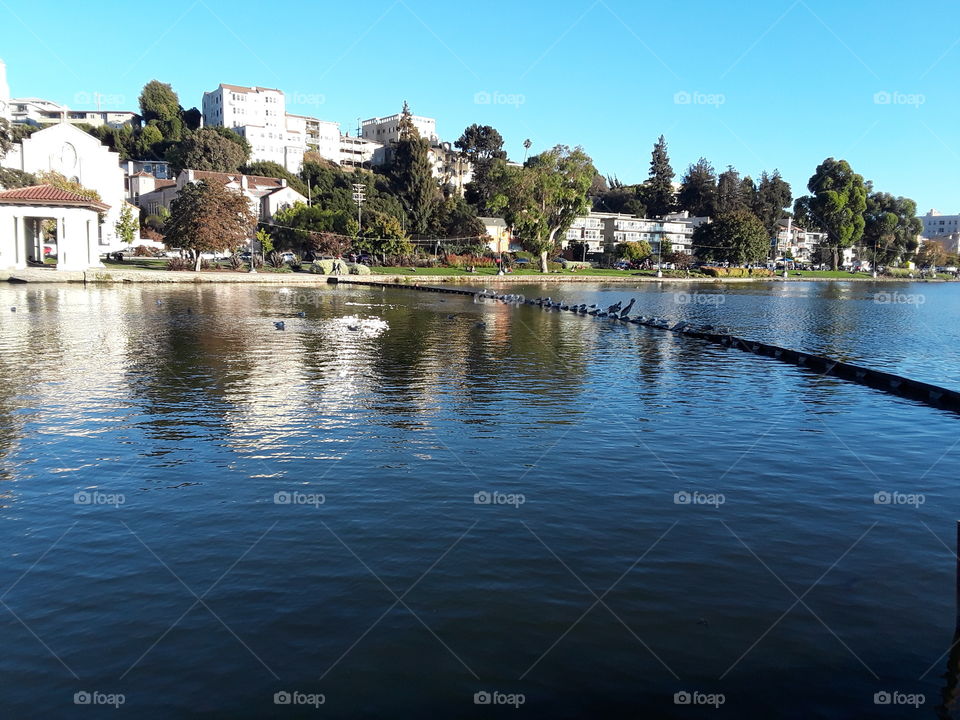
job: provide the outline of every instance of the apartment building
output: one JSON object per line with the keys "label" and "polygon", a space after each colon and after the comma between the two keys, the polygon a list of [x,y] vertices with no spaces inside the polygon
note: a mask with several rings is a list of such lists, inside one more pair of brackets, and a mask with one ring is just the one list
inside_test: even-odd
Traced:
{"label": "apartment building", "polygon": [[[400,121],[403,113],[399,113],[385,117],[373,118],[362,121],[361,128],[361,137],[370,140],[387,145],[400,139]],[[440,142],[436,129],[436,120],[428,117],[412,115],[411,120],[421,137],[429,142],[432,146]]]}
{"label": "apartment building", "polygon": [[252,145],[251,160],[276,162],[290,172],[299,172],[302,166],[304,153],[307,149],[307,117],[286,114],[284,93],[278,89],[238,86],[221,83],[215,90],[204,93],[202,103],[203,120],[206,125],[227,127],[232,129],[245,138]]}
{"label": "apartment building", "polygon": [[796,262],[807,263],[812,263],[816,261],[816,251],[820,244],[826,241],[828,235],[822,232],[810,231],[793,224],[793,218],[788,218],[778,223],[778,231],[774,244],[775,259],[786,258],[793,258]]}
{"label": "apartment building", "polygon": [[374,165],[382,165],[384,161],[384,144],[361,137],[352,136],[348,133],[340,136],[339,147],[339,163],[346,167],[370,167]]}
{"label": "apartment building", "polygon": [[935,209],[931,209],[928,213],[920,218],[923,225],[922,237],[932,239],[938,239],[960,232],[960,215],[943,215]]}

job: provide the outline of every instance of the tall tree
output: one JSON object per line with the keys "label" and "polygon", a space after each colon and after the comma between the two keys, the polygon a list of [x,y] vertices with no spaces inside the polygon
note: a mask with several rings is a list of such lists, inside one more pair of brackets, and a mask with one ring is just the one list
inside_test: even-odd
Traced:
{"label": "tall tree", "polygon": [[654,146],[651,156],[649,177],[643,188],[642,199],[647,210],[652,216],[661,216],[671,212],[674,207],[674,196],[673,181],[675,174],[670,164],[665,138],[662,134]]}
{"label": "tall tree", "polygon": [[867,197],[866,204],[863,243],[874,259],[873,264],[888,264],[907,259],[915,253],[918,247],[917,237],[922,231],[922,222],[917,216],[916,203],[910,198],[896,197],[888,193],[872,192]]}
{"label": "tall tree", "polygon": [[490,172],[495,162],[506,160],[507,155],[503,148],[504,141],[500,133],[491,126],[474,124],[466,128],[455,144],[462,156],[472,164],[473,170],[472,180],[465,188],[466,200],[477,208],[479,213],[487,213],[489,203],[495,190],[491,185]]}
{"label": "tall tree", "polygon": [[760,262],[766,259],[770,246],[770,241],[762,222],[749,210],[740,210],[715,217],[713,222],[701,225],[694,231],[693,240],[696,256],[702,260],[709,262],[726,262],[736,265]]}
{"label": "tall tree", "polygon": [[764,170],[753,198],[752,211],[762,222],[770,238],[776,237],[779,221],[784,217],[785,208],[789,207],[792,201],[791,185],[782,179],[778,170],[774,170],[771,176]]}
{"label": "tall tree", "polygon": [[716,214],[722,214],[750,208],[744,194],[744,185],[739,173],[732,165],[728,165],[728,169],[719,174],[717,183]]}
{"label": "tall tree", "polygon": [[409,230],[413,234],[424,234],[428,227],[429,221],[439,200],[439,190],[437,182],[432,174],[429,158],[429,146],[427,141],[421,138],[412,121],[412,113],[405,101],[399,123],[399,139],[392,145],[389,171],[396,193],[407,213]]}
{"label": "tall tree", "polygon": [[591,158],[579,147],[572,150],[566,146],[560,145],[528,159],[522,168],[503,166],[498,168],[495,178],[498,190],[492,203],[494,211],[502,212],[507,223],[511,225],[526,250],[539,255],[541,272],[547,272],[547,256],[557,247],[559,237],[569,228],[575,218],[587,212],[589,205],[587,193],[596,174]]}
{"label": "tall tree", "polygon": [[230,129],[205,127],[195,132],[187,134],[183,140],[170,148],[167,153],[167,159],[177,171],[188,169],[222,172],[234,172],[249,159],[249,154],[241,143],[227,137],[220,131],[225,130],[235,135]]}
{"label": "tall tree", "polygon": [[184,126],[181,109],[178,97],[170,84],[161,82],[157,80],[151,80],[144,87],[139,97],[139,104],[144,122],[148,124],[153,120],[161,132],[165,140],[174,142],[180,140],[183,134]]}
{"label": "tall tree", "polygon": [[165,241],[169,246],[187,249],[195,255],[196,271],[200,269],[201,253],[236,249],[248,242],[256,225],[257,218],[245,196],[212,180],[186,184],[171,205],[170,216],[165,225]]}
{"label": "tall tree", "polygon": [[681,182],[681,186],[677,198],[677,203],[680,210],[686,210],[693,216],[712,216],[716,214],[717,180],[715,170],[710,162],[702,157],[696,163],[689,166]]}
{"label": "tall tree", "polygon": [[843,250],[857,244],[862,237],[865,225],[864,213],[866,209],[866,187],[862,176],[854,172],[847,161],[828,158],[818,166],[808,183],[808,189],[812,195],[809,205],[809,212],[828,236],[825,248],[830,256],[833,270],[838,269]]}

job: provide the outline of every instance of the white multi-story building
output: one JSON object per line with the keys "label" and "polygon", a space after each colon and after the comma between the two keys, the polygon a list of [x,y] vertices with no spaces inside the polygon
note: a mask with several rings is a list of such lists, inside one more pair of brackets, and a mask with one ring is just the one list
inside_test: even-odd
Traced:
{"label": "white multi-story building", "polygon": [[943,236],[949,236],[960,231],[960,215],[944,215],[940,213],[935,209],[931,209],[928,213],[920,218],[923,225],[922,235],[924,238],[937,239]]}
{"label": "white multi-story building", "polygon": [[333,162],[340,163],[340,131],[339,122],[327,121],[308,116],[288,115],[288,119],[302,120],[304,124],[304,130],[307,149],[316,152],[324,158]]}
{"label": "white multi-story building", "polygon": [[202,103],[203,120],[206,125],[221,126],[232,129],[247,139],[252,148],[251,160],[276,162],[290,172],[299,172],[302,166],[304,153],[307,149],[307,117],[286,114],[284,93],[275,89],[220,84],[214,91],[204,93]]}
{"label": "white multi-story building", "polygon": [[82,124],[98,127],[105,125],[116,128],[126,125],[135,125],[139,123],[139,115],[129,111],[72,110],[68,107],[49,100],[38,98],[29,97],[10,99],[10,118],[12,122],[37,126],[43,126],[59,123]]}
{"label": "white multi-story building", "polygon": [[827,233],[809,231],[793,224],[792,217],[778,223],[778,232],[776,237],[775,254],[775,259],[786,258],[793,258],[796,262],[811,263],[816,260],[816,250],[827,238]]}
{"label": "white multi-story building", "polygon": [[[363,138],[387,145],[400,139],[400,121],[402,117],[402,112],[385,117],[373,118],[362,121],[361,134]],[[436,129],[436,119],[413,115],[411,119],[421,138],[427,140],[432,146],[440,142]]]}
{"label": "white multi-story building", "polygon": [[678,214],[659,219],[643,218],[625,214],[593,212],[575,219],[565,236],[563,245],[573,242],[581,243],[585,242],[589,253],[612,252],[619,243],[647,241],[655,254],[660,253],[664,242],[669,243],[671,251],[692,253],[692,232],[698,225],[709,222],[709,218],[690,217],[686,214]]}
{"label": "white multi-story building", "polygon": [[340,136],[339,147],[339,162],[342,166],[351,167],[360,167],[383,164],[384,148],[385,146],[381,143],[347,134]]}
{"label": "white multi-story building", "polygon": [[588,253],[599,253],[603,251],[604,238],[603,231],[605,214],[599,213],[591,213],[586,216],[576,218],[566,233],[564,246],[571,243],[586,244]]}

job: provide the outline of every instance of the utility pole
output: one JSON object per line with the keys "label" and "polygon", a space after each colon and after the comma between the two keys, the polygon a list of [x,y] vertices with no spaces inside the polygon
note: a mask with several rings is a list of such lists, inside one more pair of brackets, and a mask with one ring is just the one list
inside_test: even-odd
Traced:
{"label": "utility pole", "polygon": [[361,219],[361,213],[362,205],[365,200],[365,185],[362,183],[353,183],[353,198],[357,205],[358,211],[358,229],[357,236],[360,237]]}

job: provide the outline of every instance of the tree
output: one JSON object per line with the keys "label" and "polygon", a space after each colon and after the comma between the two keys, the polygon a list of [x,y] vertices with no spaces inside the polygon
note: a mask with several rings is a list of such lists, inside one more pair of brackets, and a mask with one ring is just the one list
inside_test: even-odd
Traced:
{"label": "tree", "polygon": [[125,243],[132,244],[139,226],[138,222],[135,218],[130,205],[125,202],[120,211],[119,217],[115,225],[115,231],[118,237]]}
{"label": "tree", "polygon": [[193,133],[189,133],[181,142],[171,147],[167,154],[167,158],[176,171],[188,169],[222,172],[234,172],[248,160],[249,153],[245,152],[241,144],[226,137],[216,129],[205,127]]}
{"label": "tree", "polygon": [[330,240],[329,236],[339,237],[337,247],[346,246],[346,238],[356,236],[358,229],[356,218],[356,211],[326,209],[317,204],[309,205],[298,202],[291,207],[279,209],[273,216],[273,229],[277,247],[283,249],[296,249],[302,254],[307,251],[316,252],[325,252]]}
{"label": "tree", "polygon": [[770,246],[770,241],[762,223],[751,211],[740,210],[717,216],[713,222],[701,225],[694,230],[693,239],[696,254],[699,259],[709,262],[727,262],[733,265],[740,265],[759,262],[766,259]]}
{"label": "tree", "polygon": [[778,224],[785,214],[785,208],[790,206],[792,199],[791,185],[782,179],[778,170],[774,170],[772,176],[764,171],[752,199],[751,208],[756,216],[761,220],[770,238],[776,237]]}
{"label": "tree", "polygon": [[618,181],[617,184],[612,184],[608,190],[593,196],[593,210],[600,212],[609,212],[629,214],[644,218],[646,214],[646,208],[639,194],[640,186],[632,185],[624,185]]}
{"label": "tree", "polygon": [[723,214],[749,208],[748,200],[744,196],[744,186],[738,171],[731,164],[725,171],[718,176],[715,214]]}
{"label": "tree", "polygon": [[162,133],[156,124],[148,124],[142,128],[133,141],[133,147],[135,158],[142,160],[162,156],[161,147],[164,141]]}
{"label": "tree", "polygon": [[672,183],[675,174],[670,164],[665,138],[661,134],[652,152],[649,177],[644,186],[642,199],[648,211],[654,216],[662,216],[671,212],[674,206],[674,192]]}
{"label": "tree", "polygon": [[194,107],[182,113],[182,117],[184,125],[187,130],[194,131],[198,129],[202,126],[202,113],[198,108]]}
{"label": "tree", "polygon": [[2,159],[9,151],[13,146],[15,142],[12,127],[10,122],[4,118],[0,117],[0,159]]}
{"label": "tree", "polygon": [[247,200],[241,193],[234,191],[215,181],[201,181],[186,184],[172,203],[170,217],[165,226],[167,244],[171,246],[186,249],[193,253],[196,259],[196,271],[200,269],[201,253],[229,250],[234,250],[247,242],[256,224],[256,216]]}
{"label": "tree", "polygon": [[224,138],[239,145],[247,158],[252,154],[252,147],[246,139],[235,130],[221,126],[209,126],[209,129],[217,133]]}
{"label": "tree", "polygon": [[495,212],[503,212],[505,221],[513,228],[526,250],[539,255],[541,272],[547,272],[547,254],[556,247],[558,237],[568,229],[575,218],[585,213],[589,207],[587,193],[596,174],[591,158],[579,147],[573,150],[566,146],[559,145],[529,159],[522,168],[504,166],[498,168],[494,181],[497,186],[497,192],[492,203]]}
{"label": "tree", "polygon": [[935,268],[945,265],[947,261],[947,253],[943,245],[939,242],[929,239],[925,239],[917,255],[917,266],[923,268]]}
{"label": "tree", "polygon": [[412,248],[404,233],[400,222],[394,217],[378,212],[370,212],[367,216],[366,223],[361,237],[357,238],[355,245],[358,250],[365,251],[375,255],[406,255],[412,253]]}
{"label": "tree", "polygon": [[812,199],[811,196],[801,196],[794,201],[793,212],[794,224],[808,230],[822,232],[826,231],[813,215],[810,205]]}
{"label": "tree", "polygon": [[90,189],[85,187],[78,182],[69,180],[61,173],[54,171],[42,171],[35,174],[38,184],[44,184],[51,185],[59,189],[76,194],[93,201],[101,202],[101,196],[96,190]]}
{"label": "tree", "polygon": [[151,80],[144,87],[139,97],[139,104],[143,120],[147,125],[153,121],[160,131],[163,137],[169,141],[179,141],[183,135],[184,125],[178,97],[170,84],[161,82],[157,80]]}
{"label": "tree", "polygon": [[426,232],[430,218],[439,199],[438,184],[432,175],[428,152],[429,148],[428,142],[421,138],[412,121],[412,113],[405,101],[399,123],[399,138],[392,147],[389,171],[396,195],[400,199],[407,214],[411,233],[421,235]]}
{"label": "tree", "polygon": [[894,263],[899,260],[909,258],[918,248],[917,236],[922,232],[922,222],[917,216],[916,203],[911,199],[903,197],[896,197],[888,193],[872,192],[867,197],[864,218],[863,244],[872,253],[873,265]]}
{"label": "tree", "polygon": [[627,242],[621,243],[616,246],[617,256],[632,262],[639,262],[649,258],[652,254],[652,248],[648,241],[642,240],[635,242]]}
{"label": "tree", "polygon": [[846,161],[829,158],[819,165],[808,183],[808,189],[812,195],[809,205],[809,212],[828,235],[826,247],[830,255],[833,270],[837,270],[843,249],[851,247],[860,241],[865,227],[864,212],[866,208],[866,187],[862,176],[854,172]]}
{"label": "tree", "polygon": [[4,168],[0,167],[0,188],[5,189],[11,189],[31,186],[39,184],[37,178],[32,174],[20,170]]}
{"label": "tree", "polygon": [[679,209],[688,211],[692,216],[711,217],[716,214],[717,179],[714,168],[705,158],[701,157],[698,162],[688,167],[686,174],[682,180],[681,185],[677,198]]}
{"label": "tree", "polygon": [[482,222],[478,219],[476,211],[466,200],[458,196],[452,196],[438,205],[429,225],[429,233],[437,237],[448,238],[475,239],[483,237],[486,231]]}
{"label": "tree", "polygon": [[265,228],[259,228],[255,234],[255,238],[260,248],[261,255],[266,255],[274,250],[273,237]]}
{"label": "tree", "polygon": [[504,141],[500,133],[491,126],[473,124],[465,129],[462,135],[454,144],[460,151],[462,156],[473,165],[472,181],[466,185],[465,192],[467,201],[476,207],[479,212],[484,213],[488,212],[487,206],[495,190],[490,183],[490,172],[494,162],[506,160],[507,155],[503,148]]}

